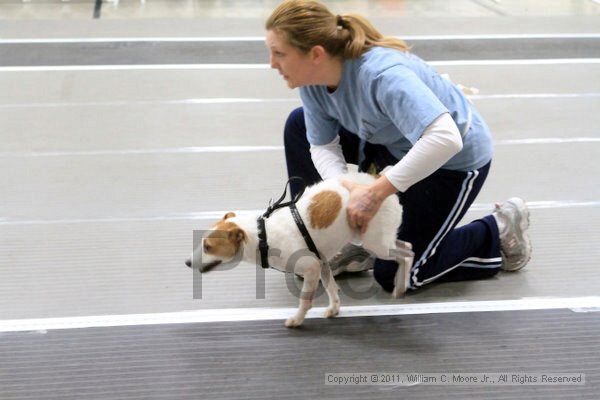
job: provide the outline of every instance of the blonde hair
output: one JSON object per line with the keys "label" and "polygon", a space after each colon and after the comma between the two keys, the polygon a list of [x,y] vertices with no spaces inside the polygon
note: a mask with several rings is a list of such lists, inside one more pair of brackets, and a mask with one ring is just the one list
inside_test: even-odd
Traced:
{"label": "blonde hair", "polygon": [[308,0],[287,0],[280,4],[266,21],[265,26],[266,30],[272,30],[283,35],[291,45],[306,53],[315,46],[320,45],[332,56],[340,56],[344,59],[352,59],[360,57],[363,53],[375,46],[379,46],[391,48],[401,51],[409,51],[410,47],[402,40],[391,37],[385,37],[365,18],[357,14],[334,15],[327,7],[318,1]]}

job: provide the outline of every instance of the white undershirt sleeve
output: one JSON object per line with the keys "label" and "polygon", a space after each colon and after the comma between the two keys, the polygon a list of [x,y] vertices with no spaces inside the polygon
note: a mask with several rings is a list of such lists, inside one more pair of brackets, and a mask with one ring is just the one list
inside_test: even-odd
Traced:
{"label": "white undershirt sleeve", "polygon": [[425,129],[421,137],[402,159],[397,164],[384,168],[383,173],[396,189],[401,192],[405,192],[409,187],[430,175],[441,167],[456,154],[462,149],[463,144],[461,136],[457,126],[451,117],[448,113],[444,113]]}
{"label": "white undershirt sleeve", "polygon": [[323,179],[329,179],[345,173],[348,171],[346,162],[341,148],[339,136],[335,136],[337,137],[330,143],[323,145],[311,145],[310,150],[312,160],[317,170]]}

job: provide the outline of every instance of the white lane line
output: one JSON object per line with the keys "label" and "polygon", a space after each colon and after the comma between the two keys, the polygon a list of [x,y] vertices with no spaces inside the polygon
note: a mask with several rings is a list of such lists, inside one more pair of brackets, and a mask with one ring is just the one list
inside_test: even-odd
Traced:
{"label": "white lane line", "polygon": [[202,147],[159,148],[151,149],[129,149],[117,150],[113,149],[101,150],[83,150],[65,151],[21,152],[0,152],[0,158],[5,157],[13,157],[17,158],[28,157],[54,157],[77,156],[98,156],[141,155],[164,154],[184,154],[207,153],[236,153],[259,152],[268,152],[272,151],[281,152],[285,148],[282,146],[206,146]]}
{"label": "white lane line", "polygon": [[[207,36],[205,37],[107,37],[85,38],[12,38],[0,39],[0,44],[39,44],[82,43],[109,43],[132,42],[234,42],[243,41],[248,42],[265,41],[265,36],[249,36],[213,37]],[[586,36],[574,36],[574,38],[588,38],[587,34],[583,34]]]}
{"label": "white lane line", "polygon": [[[130,149],[84,150],[62,151],[8,152],[0,152],[0,158],[53,157],[78,156],[98,156],[141,155],[166,154],[184,154],[207,153],[241,153],[264,152],[280,152],[284,150],[284,146],[205,146],[203,147],[158,148],[150,149]],[[600,137],[565,137],[563,138],[534,138],[495,140],[494,146],[544,144],[588,143],[596,143],[600,142]]]}
{"label": "white lane line", "polygon": [[142,100],[120,101],[105,101],[83,102],[60,102],[38,103],[28,103],[0,104],[0,109],[5,108],[34,108],[67,107],[114,106],[120,107],[136,105],[195,105],[200,104],[204,105],[211,104],[244,104],[248,103],[252,104],[259,103],[300,103],[300,98],[194,98],[190,99],[170,100]]}
{"label": "white lane line", "polygon": [[600,64],[600,58],[586,58],[568,59],[564,59],[531,59],[489,60],[460,60],[438,61],[431,61],[427,63],[433,66],[472,66],[515,65],[558,65],[581,64]]}
{"label": "white lane line", "polygon": [[[96,71],[119,70],[237,70],[260,69],[270,69],[270,64],[141,64],[137,65],[72,65],[50,66],[8,66],[0,67],[0,72],[51,72],[74,71]],[[429,61],[428,64],[435,66],[468,66],[521,65],[560,65],[583,64],[600,64],[600,58],[568,58],[563,59],[542,59],[476,60]]]}
{"label": "white lane line", "polygon": [[72,65],[50,66],[22,66],[0,67],[0,72],[50,72],[73,71],[95,71],[118,70],[236,70],[259,69],[270,69],[270,64],[141,64],[137,65]]}
{"label": "white lane line", "polygon": [[[254,41],[265,42],[265,36],[241,36],[221,37],[199,36],[197,37],[107,37],[85,38],[8,38],[0,39],[0,44],[39,44],[62,43],[100,43],[123,42],[217,42]],[[486,34],[454,35],[392,35],[394,37],[409,41],[434,40],[495,40],[518,39],[595,39],[600,38],[600,34],[596,33],[524,33],[522,34]]]}
{"label": "white lane line", "polygon": [[497,146],[510,145],[519,145],[542,144],[554,144],[577,143],[591,143],[600,142],[600,137],[576,137],[574,138],[540,138],[518,139],[514,139],[498,140],[493,143]]}
{"label": "white lane line", "polygon": [[487,40],[525,39],[596,39],[600,38],[600,33],[524,33],[522,34],[488,34],[444,35],[409,35],[405,36],[399,35],[395,35],[395,37],[406,40]]}
{"label": "white lane line", "polygon": [[94,71],[117,70],[236,70],[259,69],[270,69],[270,64],[141,64],[137,65],[72,65],[50,66],[20,66],[0,67],[0,72],[49,72],[72,71]]}
{"label": "white lane line", "polygon": [[[46,225],[61,224],[100,223],[131,222],[175,221],[181,220],[190,221],[214,221],[220,219],[223,215],[232,210],[223,210],[219,211],[211,211],[156,215],[128,217],[109,217],[87,218],[40,219],[30,220],[22,219],[0,218],[0,226]],[[562,201],[527,201],[528,207],[533,210],[538,209],[577,208],[587,208],[600,207],[600,201],[574,201],[570,200]],[[474,203],[469,209],[469,211],[490,211],[494,209],[494,204],[490,203]],[[257,210],[235,210],[236,214],[245,216],[248,215],[257,215],[265,211],[263,209]]]}
{"label": "white lane line", "polygon": [[[57,102],[35,103],[12,103],[0,104],[0,109],[15,108],[42,108],[65,107],[95,107],[100,106],[115,107],[146,105],[188,105],[233,104],[279,103],[300,103],[300,98],[189,98],[191,99],[167,100],[137,100],[78,102]],[[484,100],[511,99],[557,99],[580,98],[589,98],[600,97],[600,93],[596,92],[588,93],[524,93],[477,95],[468,95],[470,99],[478,101]]]}
{"label": "white lane line", "polygon": [[0,152],[0,157],[52,157],[75,156],[95,156],[118,155],[136,155],[159,154],[183,154],[206,153],[235,153],[254,152],[283,151],[284,146],[207,146],[203,147],[160,148],[152,149],[135,149],[113,150],[93,150],[71,151],[26,152],[21,153],[13,152]]}
{"label": "white lane line", "polygon": [[521,93],[507,94],[474,95],[468,95],[467,97],[476,101],[483,100],[510,99],[554,99],[577,98],[587,98],[600,97],[600,93],[594,92],[589,93],[529,93],[525,94]]}
{"label": "white lane line", "polygon": [[[88,218],[72,218],[45,220],[29,220],[4,218],[0,218],[0,226],[42,225],[63,224],[96,223],[131,222],[173,221],[182,220],[217,220],[222,218],[228,211],[208,211],[206,212],[198,212],[150,216],[128,217],[110,217]],[[256,215],[260,212],[264,212],[264,210],[236,210],[236,214],[243,216],[246,215]]]}
{"label": "white lane line", "polygon": [[[529,209],[545,209],[568,208],[575,208],[600,207],[600,201],[578,201],[566,200],[564,201],[527,201],[527,205]],[[493,207],[493,204],[481,203],[474,203],[469,209],[469,211],[491,211]]]}
{"label": "white lane line", "polygon": [[[177,324],[188,323],[231,322],[273,320],[283,320],[294,314],[296,309],[292,308],[243,308],[241,309],[219,309],[147,314],[112,315],[56,318],[10,320],[0,321],[0,332],[49,331],[47,330],[129,326]],[[577,312],[583,312],[592,311],[600,308],[600,296],[571,298],[526,298],[515,300],[432,303],[378,305],[370,306],[342,306],[339,317],[344,318],[355,317],[451,313],[563,309],[570,309]],[[306,319],[323,318],[325,308],[319,307],[309,311]]]}

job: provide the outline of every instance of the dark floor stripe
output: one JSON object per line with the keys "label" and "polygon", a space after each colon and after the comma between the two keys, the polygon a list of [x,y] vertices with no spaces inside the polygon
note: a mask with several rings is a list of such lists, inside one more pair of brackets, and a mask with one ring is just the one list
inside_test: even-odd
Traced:
{"label": "dark floor stripe", "polygon": [[103,1],[101,0],[96,0],[95,3],[94,11],[93,16],[94,19],[99,19],[101,15],[101,9]]}
{"label": "dark floor stripe", "polygon": [[[0,65],[7,66],[111,65],[170,64],[244,64],[267,63],[269,55],[266,47],[262,41],[231,41],[225,42],[213,41],[169,42],[151,41],[129,42],[107,42],[85,43],[0,43]],[[600,58],[600,38],[584,37],[581,38],[549,38],[499,39],[490,40],[480,39],[466,40],[432,39],[411,41],[412,51],[426,61],[469,60],[506,59],[545,59]]]}
{"label": "dark floor stripe", "polygon": [[[0,396],[1,400],[50,399],[136,399],[260,399],[271,398],[286,399],[327,398],[344,400],[369,398],[386,399],[485,399],[505,400],[517,398],[562,400],[573,398],[596,398],[599,391],[600,364],[596,355],[600,349],[600,313],[575,313],[569,310],[541,310],[395,316],[308,320],[302,328],[294,330],[284,328],[281,321],[270,321],[118,327],[49,331],[45,334],[24,332],[0,335]],[[423,372],[558,373],[585,373],[586,384],[577,386],[436,386],[420,385],[409,387],[373,386],[325,386],[325,373],[384,372]]]}

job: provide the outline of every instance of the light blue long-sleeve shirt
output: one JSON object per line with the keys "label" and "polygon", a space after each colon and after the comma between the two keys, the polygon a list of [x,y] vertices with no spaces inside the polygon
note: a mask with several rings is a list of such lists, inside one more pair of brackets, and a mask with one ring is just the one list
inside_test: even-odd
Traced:
{"label": "light blue long-sleeve shirt", "polygon": [[417,141],[428,126],[443,113],[450,113],[463,138],[463,149],[446,163],[442,168],[453,170],[466,171],[481,168],[490,161],[493,153],[492,141],[489,129],[480,115],[458,87],[443,77],[416,55],[382,47],[374,47],[358,58],[344,61],[341,80],[336,90],[330,94],[326,86],[303,86],[300,90],[309,142],[314,145],[324,145],[334,140],[341,126],[368,142],[385,145],[396,158],[401,159]]}

